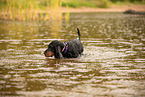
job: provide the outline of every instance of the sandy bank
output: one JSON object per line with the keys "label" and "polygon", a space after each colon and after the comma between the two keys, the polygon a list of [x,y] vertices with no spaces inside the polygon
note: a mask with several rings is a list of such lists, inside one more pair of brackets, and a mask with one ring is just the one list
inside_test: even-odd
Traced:
{"label": "sandy bank", "polygon": [[87,7],[79,8],[71,8],[65,9],[67,8],[62,8],[62,12],[64,12],[64,13],[68,11],[72,13],[85,12],[123,12],[129,9],[131,9],[137,11],[144,11],[145,13],[145,5],[136,5],[126,6],[128,5],[124,6],[119,6],[114,5],[114,6],[109,7],[111,8],[85,8]]}

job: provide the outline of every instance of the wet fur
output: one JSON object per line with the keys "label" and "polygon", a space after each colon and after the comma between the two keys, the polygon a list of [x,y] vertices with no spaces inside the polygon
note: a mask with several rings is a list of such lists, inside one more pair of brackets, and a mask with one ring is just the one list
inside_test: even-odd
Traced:
{"label": "wet fur", "polygon": [[[65,46],[64,43],[57,40],[52,41],[48,46],[48,47],[44,52],[44,53],[46,57],[50,57],[53,56],[47,53],[51,51],[52,55],[54,53],[55,58],[59,59],[68,58],[76,58],[80,56],[82,54],[83,50],[83,46],[80,39],[81,34],[80,33],[79,29],[77,28],[79,39],[72,39],[71,41],[67,42],[68,48],[66,53],[64,54],[62,51]],[[50,56],[47,56],[48,55]]]}

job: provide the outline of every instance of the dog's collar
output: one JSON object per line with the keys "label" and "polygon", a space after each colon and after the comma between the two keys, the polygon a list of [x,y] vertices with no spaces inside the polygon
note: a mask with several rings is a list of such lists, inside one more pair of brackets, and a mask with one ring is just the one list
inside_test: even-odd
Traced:
{"label": "dog's collar", "polygon": [[66,54],[67,53],[68,47],[67,42],[64,42],[64,48],[62,50],[63,54]]}

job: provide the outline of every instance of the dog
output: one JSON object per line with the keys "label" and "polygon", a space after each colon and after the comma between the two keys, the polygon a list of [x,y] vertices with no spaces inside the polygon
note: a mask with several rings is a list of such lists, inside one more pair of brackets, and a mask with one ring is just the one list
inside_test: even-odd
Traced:
{"label": "dog", "polygon": [[57,59],[72,58],[76,58],[80,56],[82,54],[83,50],[83,45],[82,45],[80,37],[81,37],[80,31],[77,27],[78,38],[79,37],[78,39],[73,39],[68,42],[61,42],[57,40],[52,41],[48,46],[48,47],[44,52],[45,57],[53,57],[53,56]]}

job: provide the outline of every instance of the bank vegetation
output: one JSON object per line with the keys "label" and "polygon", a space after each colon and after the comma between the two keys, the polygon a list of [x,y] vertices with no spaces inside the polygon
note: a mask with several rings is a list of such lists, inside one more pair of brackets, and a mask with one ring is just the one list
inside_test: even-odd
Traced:
{"label": "bank vegetation", "polygon": [[[123,5],[140,4],[145,4],[145,0],[0,0],[0,19],[3,20],[10,20],[31,21],[36,21],[55,20],[60,20],[63,18],[61,8],[63,7],[67,8],[66,9],[70,7],[73,8],[89,7],[90,8],[106,8],[106,9],[113,5],[119,5],[117,6]],[[69,11],[65,14],[64,18],[68,18],[69,16]]]}

